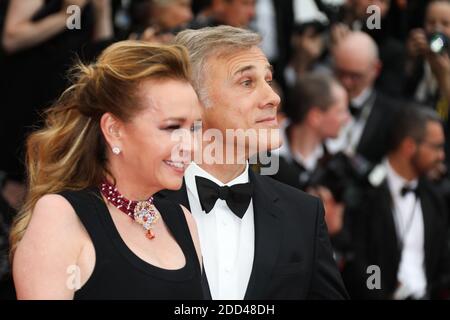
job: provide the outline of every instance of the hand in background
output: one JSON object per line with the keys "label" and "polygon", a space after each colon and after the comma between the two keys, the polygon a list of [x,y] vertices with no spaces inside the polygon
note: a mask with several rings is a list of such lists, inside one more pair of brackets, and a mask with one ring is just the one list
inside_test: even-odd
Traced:
{"label": "hand in background", "polygon": [[327,225],[329,235],[332,236],[338,233],[342,230],[343,223],[344,204],[337,202],[331,192],[328,188],[322,186],[318,186],[307,191],[311,194],[318,196],[323,202],[325,213],[325,221]]}

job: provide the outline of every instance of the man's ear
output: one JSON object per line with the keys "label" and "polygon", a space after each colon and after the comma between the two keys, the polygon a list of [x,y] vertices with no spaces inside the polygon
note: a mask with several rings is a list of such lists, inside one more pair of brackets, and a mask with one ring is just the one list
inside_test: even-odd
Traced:
{"label": "man's ear", "polygon": [[413,155],[417,152],[418,145],[416,141],[412,138],[410,137],[406,137],[402,143],[401,147],[403,152],[409,157]]}
{"label": "man's ear", "polygon": [[111,149],[117,147],[122,150],[122,146],[121,135],[122,125],[121,121],[114,116],[110,113],[104,113],[100,120],[100,126],[103,134],[107,143]]}
{"label": "man's ear", "polygon": [[383,68],[383,64],[381,60],[377,60],[375,63],[375,78],[377,79],[381,73]]}
{"label": "man's ear", "polygon": [[315,127],[317,127],[321,125],[323,113],[318,107],[312,107],[308,113],[307,118],[308,118],[308,122]]}

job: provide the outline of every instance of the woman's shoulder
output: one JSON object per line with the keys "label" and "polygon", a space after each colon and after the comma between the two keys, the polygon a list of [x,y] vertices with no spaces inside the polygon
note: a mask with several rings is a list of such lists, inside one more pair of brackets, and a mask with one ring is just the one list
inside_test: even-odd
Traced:
{"label": "woman's shoulder", "polygon": [[14,257],[13,269],[14,277],[18,282],[16,286],[21,297],[41,297],[44,293],[38,288],[48,287],[59,294],[66,294],[67,289],[57,283],[68,277],[66,271],[69,265],[77,265],[77,260],[83,247],[89,239],[73,208],[65,198],[58,194],[46,194],[39,199],[32,210],[31,218],[23,237],[17,247]]}
{"label": "woman's shoulder", "polygon": [[84,231],[81,223],[73,207],[67,199],[60,194],[46,194],[39,199],[32,210],[31,218],[27,230],[26,235],[29,234],[45,242],[49,239],[63,237],[68,241],[71,234],[76,235]]}

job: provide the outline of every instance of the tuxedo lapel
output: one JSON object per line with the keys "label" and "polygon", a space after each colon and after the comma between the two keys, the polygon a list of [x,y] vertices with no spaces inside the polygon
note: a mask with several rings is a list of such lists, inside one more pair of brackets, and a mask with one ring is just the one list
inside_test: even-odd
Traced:
{"label": "tuxedo lapel", "polygon": [[254,186],[253,200],[255,232],[255,246],[253,266],[244,300],[265,299],[264,291],[270,279],[271,272],[275,265],[277,256],[280,246],[282,234],[280,217],[282,214],[281,209],[274,203],[278,200],[274,193],[271,193],[271,186],[264,182],[261,177],[249,170],[250,180]]}
{"label": "tuxedo lapel", "polygon": [[387,181],[385,180],[380,188],[381,197],[379,198],[384,199],[379,203],[381,212],[377,213],[382,215],[382,219],[381,224],[377,226],[385,230],[383,233],[384,235],[382,238],[386,244],[384,247],[387,252],[385,255],[390,262],[389,264],[392,268],[391,272],[396,272],[400,259],[401,253],[399,240],[397,234],[394,218],[394,205],[389,187]]}
{"label": "tuxedo lapel", "polygon": [[433,248],[433,232],[434,228],[433,213],[436,209],[433,205],[433,200],[426,191],[423,185],[419,181],[419,194],[422,212],[423,217],[424,231],[424,242],[425,264],[425,272],[428,274],[429,271],[433,269],[431,267],[432,263],[432,254],[436,251]]}
{"label": "tuxedo lapel", "polygon": [[368,99],[362,107],[365,108],[368,104],[372,104],[371,110],[369,115],[367,119],[359,142],[358,141],[357,149],[358,153],[365,154],[368,150],[366,149],[375,147],[369,143],[373,138],[379,134],[379,125],[382,121],[383,114],[379,111],[381,111],[378,105],[379,101],[378,95],[372,92],[372,96],[368,98]]}

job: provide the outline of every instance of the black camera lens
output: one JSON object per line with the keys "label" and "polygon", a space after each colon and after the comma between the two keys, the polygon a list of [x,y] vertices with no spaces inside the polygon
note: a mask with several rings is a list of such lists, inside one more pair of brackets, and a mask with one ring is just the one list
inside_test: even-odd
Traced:
{"label": "black camera lens", "polygon": [[441,54],[449,49],[449,39],[442,33],[434,33],[429,36],[429,47],[432,52],[437,54]]}

